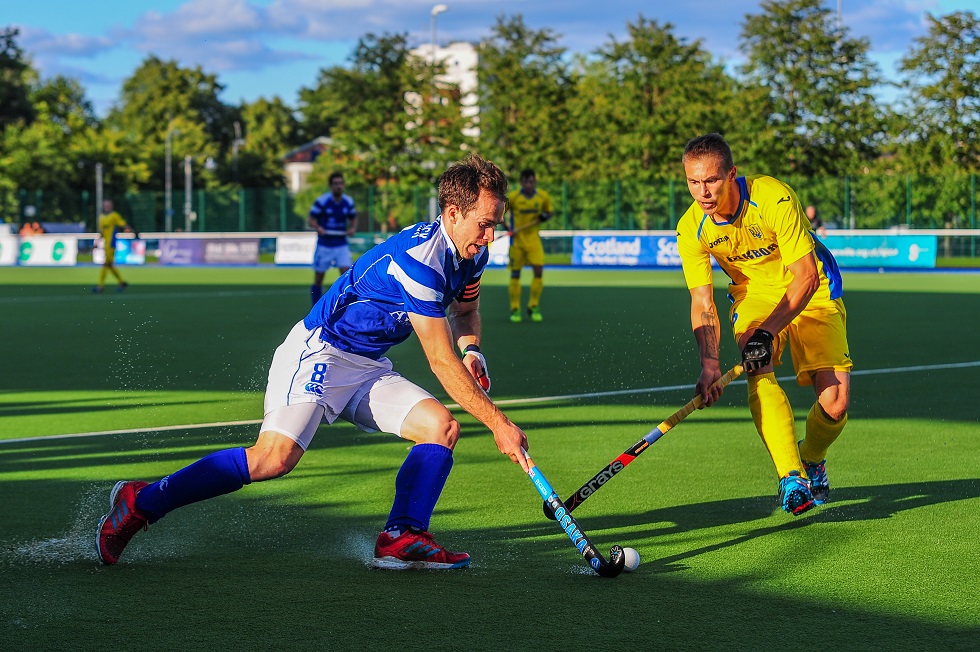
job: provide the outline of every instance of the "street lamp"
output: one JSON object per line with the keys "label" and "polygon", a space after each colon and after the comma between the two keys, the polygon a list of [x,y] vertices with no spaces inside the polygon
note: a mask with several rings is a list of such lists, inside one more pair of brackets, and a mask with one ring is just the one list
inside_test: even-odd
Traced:
{"label": "street lamp", "polygon": [[431,64],[434,68],[435,63],[437,43],[436,36],[436,17],[440,14],[448,10],[450,8],[445,4],[437,4],[431,8]]}
{"label": "street lamp", "polygon": [[[192,201],[193,189],[193,156],[187,155],[184,159],[185,192],[184,213],[185,226],[184,227],[185,232],[190,232],[192,229],[192,222],[196,220],[197,216],[193,209]],[[212,157],[208,156],[204,162],[204,169],[210,172],[216,169],[217,165]]]}
{"label": "street lamp", "polygon": [[172,203],[172,175],[171,146],[172,136],[176,134],[180,135],[180,131],[173,129],[168,123],[168,128],[165,140],[165,232],[170,232],[172,229],[172,218],[173,214]]}
{"label": "street lamp", "polygon": [[96,221],[103,210],[102,206],[104,197],[103,178],[103,163],[96,163],[95,167],[96,183]]}

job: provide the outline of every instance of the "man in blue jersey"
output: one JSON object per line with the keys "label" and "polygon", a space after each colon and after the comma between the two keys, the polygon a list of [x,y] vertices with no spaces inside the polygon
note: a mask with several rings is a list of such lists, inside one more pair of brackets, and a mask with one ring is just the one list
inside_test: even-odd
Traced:
{"label": "man in blue jersey", "polygon": [[265,416],[255,445],[216,452],[152,484],[140,481],[118,481],[110,496],[111,511],[100,520],[96,546],[102,562],[114,565],[134,534],[178,507],[238,490],[248,483],[280,477],[291,471],[306,451],[320,423],[343,419],[367,431],[391,432],[414,443],[395,479],[395,498],[386,524],[377,541],[372,564],[380,568],[451,569],[469,565],[469,554],[446,551],[428,532],[430,519],[453,464],[452,452],[460,433],[459,423],[433,395],[394,372],[386,351],[416,333],[435,376],[453,400],[492,431],[498,450],[527,471],[527,436],[501,412],[487,395],[490,385],[485,358],[480,351],[481,327],[479,308],[480,281],[496,226],[503,222],[507,181],[496,165],[474,155],[450,167],[438,181],[440,216],[433,222],[413,225],[365,253],[328,291],[303,320],[297,323],[273,356],[265,398]]}
{"label": "man in blue jersey", "polygon": [[354,200],[344,193],[345,181],[341,172],[333,172],[329,178],[330,191],[317,198],[311,209],[308,224],[318,235],[317,245],[313,260],[314,282],[310,289],[312,303],[316,304],[323,292],[323,281],[326,271],[334,265],[342,276],[351,266],[351,254],[347,238],[355,233],[357,215]]}

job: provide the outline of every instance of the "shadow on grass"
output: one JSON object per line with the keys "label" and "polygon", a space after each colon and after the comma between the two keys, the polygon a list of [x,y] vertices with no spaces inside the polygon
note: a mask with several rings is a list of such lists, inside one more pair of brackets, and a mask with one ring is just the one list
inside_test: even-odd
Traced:
{"label": "shadow on grass", "polygon": [[[0,524],[0,583],[18,589],[0,592],[0,633],[9,649],[112,649],[139,637],[145,649],[384,649],[395,638],[424,642],[426,650],[560,650],[570,646],[603,649],[778,649],[805,633],[820,638],[821,649],[966,650],[976,641],[977,628],[881,609],[876,603],[822,602],[799,592],[762,591],[741,579],[703,580],[666,571],[680,560],[718,548],[705,547],[643,565],[642,571],[613,581],[594,577],[573,554],[556,569],[554,553],[536,537],[556,532],[553,522],[523,529],[490,527],[440,534],[471,549],[476,560],[472,569],[448,573],[396,573],[371,570],[366,566],[381,515],[351,516],[349,508],[334,501],[293,502],[304,493],[304,483],[281,484],[275,497],[245,491],[180,510],[136,538],[119,566],[99,566],[91,550],[93,526],[105,508],[106,487],[80,482],[0,482],[6,507],[17,511],[19,522]],[[901,497],[913,490],[934,503],[947,491],[956,499],[976,497],[976,482],[893,485],[881,491],[856,488],[842,491],[841,500],[865,499],[863,517],[883,518],[908,506]],[[672,531],[689,531],[725,523],[717,517],[740,507],[756,516],[763,498],[656,509],[635,517],[636,525],[679,519]],[[23,516],[28,507],[60,499],[56,521],[73,521],[69,533],[54,538],[41,534],[37,524],[54,520]],[[805,518],[778,526],[755,529],[724,544],[731,546],[808,525]],[[81,505],[63,505],[63,496],[83,496]],[[406,615],[405,601],[428,606]],[[839,506],[846,517],[852,505]]]}

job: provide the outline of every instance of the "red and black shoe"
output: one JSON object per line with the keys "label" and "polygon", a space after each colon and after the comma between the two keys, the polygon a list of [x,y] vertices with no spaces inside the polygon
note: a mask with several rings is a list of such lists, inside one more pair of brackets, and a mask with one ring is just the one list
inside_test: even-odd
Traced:
{"label": "red and black shoe", "polygon": [[139,491],[148,485],[146,481],[118,481],[110,493],[110,512],[100,518],[96,539],[96,549],[99,557],[104,564],[109,565],[117,563],[125,547],[139,530],[148,528],[148,519],[136,506],[136,497]]}
{"label": "red and black shoe", "polygon": [[470,563],[469,553],[455,553],[447,550],[436,542],[429,532],[410,528],[396,537],[387,532],[381,532],[376,543],[372,566],[376,568],[399,570],[408,569],[433,569],[440,570],[467,567]]}

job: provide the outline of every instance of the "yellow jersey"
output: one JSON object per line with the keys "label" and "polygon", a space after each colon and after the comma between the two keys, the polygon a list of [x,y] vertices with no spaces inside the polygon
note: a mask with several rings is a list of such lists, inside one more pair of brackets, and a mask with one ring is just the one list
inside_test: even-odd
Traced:
{"label": "yellow jersey", "polygon": [[126,227],[126,222],[118,212],[114,211],[108,214],[101,214],[99,217],[98,229],[103,239],[105,248],[115,248],[116,244],[116,235],[119,230]]}
{"label": "yellow jersey", "polygon": [[678,249],[688,289],[712,283],[711,256],[731,279],[730,294],[736,299],[751,287],[751,291],[781,297],[793,277],[787,266],[814,252],[821,284],[809,305],[814,306],[839,298],[843,293],[840,273],[836,262],[829,250],[814,237],[810,224],[794,191],[786,184],[770,176],[757,175],[736,178],[739,193],[739,205],[733,220],[717,222],[703,212],[695,201],[679,220],[677,228]]}
{"label": "yellow jersey", "polygon": [[542,213],[552,213],[552,207],[550,195],[541,189],[536,189],[535,193],[530,197],[525,196],[519,189],[508,194],[508,203],[511,211],[510,228],[514,240],[537,238],[540,227],[539,218]]}

